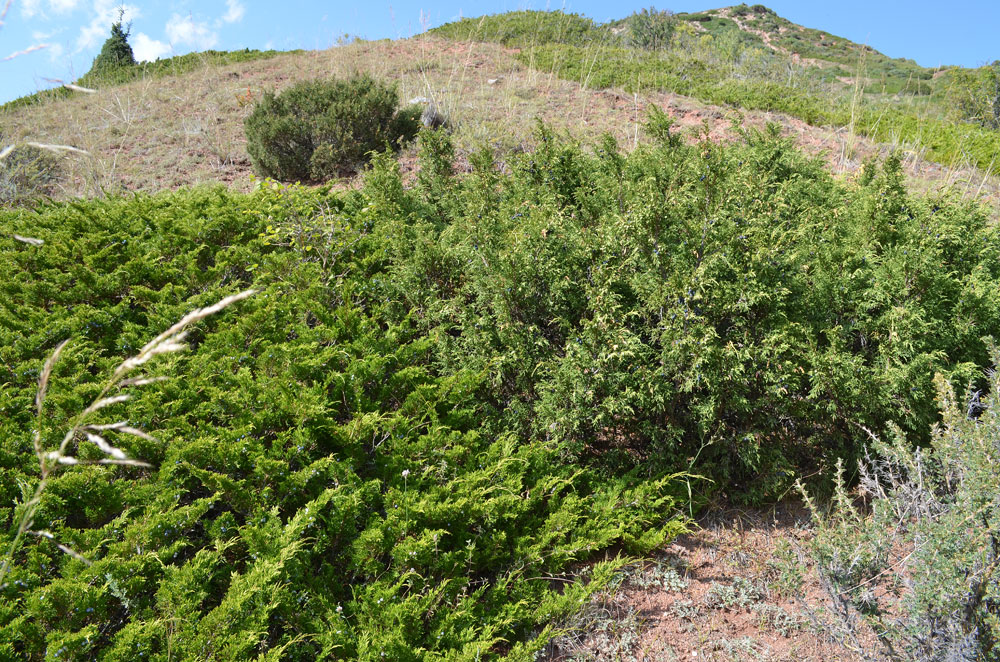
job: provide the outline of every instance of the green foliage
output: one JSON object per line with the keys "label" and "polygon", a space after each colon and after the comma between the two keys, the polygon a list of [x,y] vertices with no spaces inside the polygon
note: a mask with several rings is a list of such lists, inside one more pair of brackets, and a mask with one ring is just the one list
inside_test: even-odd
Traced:
{"label": "green foliage", "polygon": [[942,119],[924,118],[896,109],[882,109],[866,108],[856,119],[856,128],[862,133],[876,140],[902,140],[924,146],[928,158],[943,163],[959,163],[971,165],[991,174],[1000,174],[1000,132],[970,124],[956,123]]}
{"label": "green foliage", "polygon": [[[454,192],[444,211],[452,220],[418,224],[403,237],[386,238],[397,252],[403,296],[442,340],[444,365],[489,371],[489,396],[508,425],[553,439],[569,457],[600,457],[606,463],[641,458],[675,472],[691,463],[749,499],[782,491],[797,468],[825,466],[854,444],[853,420],[878,428],[891,419],[925,436],[935,415],[930,392],[931,366],[943,366],[963,380],[986,361],[979,335],[1000,322],[997,308],[985,295],[997,277],[996,230],[989,227],[983,210],[945,200],[912,200],[904,190],[898,160],[890,160],[865,187],[846,191],[775,135],[746,134],[746,144],[726,149],[669,144],[623,157],[608,140],[592,159],[541,130],[539,151],[509,164],[515,175],[498,179],[487,164]],[[959,301],[976,317],[974,322],[952,307]]]}
{"label": "green foliage", "polygon": [[352,173],[362,166],[370,152],[411,139],[416,125],[413,108],[397,112],[398,100],[395,86],[384,84],[367,75],[343,80],[309,81],[296,84],[280,94],[266,93],[244,122],[248,150],[255,169],[261,175],[284,181],[320,181]]}
{"label": "green foliage", "polygon": [[813,508],[817,525],[814,552],[840,617],[843,636],[855,641],[863,626],[873,628],[885,657],[895,660],[998,660],[1000,592],[1000,519],[996,467],[1000,459],[1000,378],[993,371],[983,397],[975,390],[967,407],[959,404],[949,383],[939,375],[936,382],[942,421],[934,430],[929,445],[915,450],[899,429],[885,442],[876,440],[860,468],[862,493],[869,507],[863,511],[855,507],[855,496],[839,481],[830,513]]}
{"label": "green foliage", "polygon": [[591,19],[584,16],[560,11],[516,11],[495,15],[488,15],[477,18],[466,18],[434,28],[427,32],[447,39],[497,42],[512,47],[522,47],[553,43],[583,45],[602,42],[608,38],[609,32],[606,28],[597,26]]}
{"label": "green foliage", "polygon": [[975,70],[957,68],[949,72],[949,98],[955,105],[961,119],[992,129],[1000,129],[1000,60]]}
{"label": "green foliage", "polygon": [[[577,563],[611,547],[642,555],[682,529],[675,496],[710,489],[688,472],[704,474],[733,497],[757,501],[786,491],[796,472],[830,468],[837,457],[859,453],[857,424],[882,432],[895,422],[913,439],[931,439],[935,371],[962,385],[978,377],[990,359],[982,337],[1000,332],[1000,238],[983,210],[968,201],[910,196],[897,159],[870,165],[859,184],[841,184],[772,131],[746,133],[737,145],[682,144],[654,111],[650,124],[658,143],[623,155],[609,136],[591,153],[539,127],[536,151],[511,157],[499,171],[488,149],[470,154],[471,174],[456,176],[447,132],[423,132],[416,185],[406,189],[391,153],[379,153],[369,164],[360,190],[339,192],[263,182],[249,196],[207,189],[0,212],[0,424],[0,519],[17,523],[38,483],[32,429],[51,447],[120,361],[192,309],[252,286],[260,292],[220,319],[200,321],[189,337],[193,352],[166,358],[162,371],[176,376],[102,410],[108,422],[127,421],[157,437],[121,439],[123,451],[154,468],[76,466],[50,477],[34,520],[55,538],[30,539],[15,553],[0,604],[0,650],[18,659],[384,659],[531,659],[561,621],[579,609],[626,560],[599,563],[589,584],[572,573]],[[44,356],[68,336],[74,339],[53,372],[41,426],[31,412]],[[57,542],[82,553],[91,566],[59,550]],[[40,247],[15,240],[13,233],[45,240]],[[7,551],[16,531],[7,530],[0,541]]]}
{"label": "green foliage", "polygon": [[[540,578],[569,575],[575,563],[611,546],[642,554],[683,529],[673,506],[674,479],[662,475],[605,477],[594,468],[567,464],[553,444],[504,428],[496,410],[480,400],[486,374],[477,369],[441,370],[437,338],[398,294],[392,241],[411,234],[425,213],[439,218],[417,193],[403,191],[390,158],[378,158],[362,191],[338,194],[265,182],[251,195],[204,190],[47,206],[35,212],[0,212],[0,261],[7,275],[0,287],[0,519],[15,522],[38,480],[31,444],[35,387],[44,356],[63,338],[74,338],[52,375],[41,436],[50,445],[120,361],[191,309],[252,285],[261,291],[224,317],[201,321],[188,338],[194,351],[167,360],[162,369],[177,379],[149,385],[127,402],[105,407],[106,421],[127,420],[157,437],[121,439],[123,451],[154,464],[153,470],[78,465],[51,477],[35,517],[35,528],[51,531],[56,540],[32,539],[16,554],[0,600],[0,650],[16,659],[426,659],[529,659],[552,633],[545,625],[576,610],[625,560],[599,562],[592,581],[572,580],[555,588]],[[91,566],[59,551],[57,541],[85,555]],[[41,247],[9,239],[13,233],[42,238]],[[6,552],[14,532],[4,530],[0,543]]]}
{"label": "green foliage", "polygon": [[84,78],[95,82],[99,81],[106,75],[113,75],[118,70],[134,67],[136,63],[132,49],[128,42],[130,26],[123,28],[120,16],[118,21],[111,26],[111,35],[104,43],[100,52],[93,61],[92,66]]}
{"label": "green foliage", "polygon": [[[823,32],[795,25],[762,6],[738,6],[734,10],[747,29],[768,32],[772,44],[804,58],[812,58],[838,65],[826,68],[807,66],[769,48],[759,35],[742,28],[735,20],[718,15],[716,10],[670,17],[650,9],[604,25],[557,12],[517,12],[450,23],[431,32],[447,38],[494,41],[522,49],[516,56],[521,63],[595,89],[620,87],[630,92],[653,90],[689,95],[710,103],[789,114],[816,126],[848,126],[873,140],[922,146],[930,159],[949,165],[965,163],[993,173],[999,172],[1000,135],[992,121],[995,81],[990,66],[974,72],[956,69],[950,73],[953,102],[948,101],[930,70],[904,59],[892,59],[869,48]],[[866,98],[852,113],[852,96],[836,76],[861,77]],[[949,104],[966,109],[965,116],[981,126],[957,125],[946,118]],[[632,24],[643,34],[658,30],[660,36],[633,42]],[[901,98],[926,102],[924,106],[900,105]],[[656,43],[657,52],[649,52],[649,39]]]}
{"label": "green foliage", "polygon": [[628,44],[633,47],[648,50],[658,51],[669,46],[675,27],[676,22],[671,11],[665,10],[656,10],[654,6],[634,13],[624,20],[629,31]]}
{"label": "green foliage", "polygon": [[0,161],[0,207],[13,207],[27,205],[54,194],[61,177],[61,169],[57,157],[51,153],[28,145],[18,145]]}
{"label": "green foliage", "polygon": [[[682,144],[680,133],[671,131],[675,121],[654,104],[650,104],[645,129],[646,134],[662,147],[679,148]],[[608,152],[617,152],[617,146],[608,143]]]}
{"label": "green foliage", "polygon": [[[720,44],[709,42],[708,47],[715,50],[712,57],[689,58],[674,50],[659,55],[617,47],[602,47],[598,58],[586,48],[569,45],[553,44],[535,47],[530,54],[522,53],[517,56],[523,62],[595,88],[621,87],[629,91],[658,90],[694,96],[707,102],[744,109],[783,112],[815,125],[847,126],[851,121],[850,106],[838,100],[833,102],[808,88],[771,81],[775,70],[765,60],[756,68],[738,41],[725,46],[736,50],[719,50]],[[855,115],[853,128],[861,134],[880,141],[900,141],[923,146],[928,157],[942,163],[964,162],[992,173],[1000,172],[997,156],[1000,145],[1000,131],[967,124],[959,124],[933,117],[923,117],[901,108],[864,104]],[[742,78],[731,77],[735,60],[750,73]],[[922,83],[904,80],[898,83],[921,94],[927,89],[915,89]],[[880,93],[891,89],[879,87]]]}

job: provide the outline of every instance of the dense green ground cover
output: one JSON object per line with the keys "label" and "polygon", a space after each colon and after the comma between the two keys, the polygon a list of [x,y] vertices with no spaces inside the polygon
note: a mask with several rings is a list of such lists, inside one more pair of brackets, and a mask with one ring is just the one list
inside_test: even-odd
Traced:
{"label": "dense green ground cover", "polygon": [[[250,195],[198,190],[0,212],[0,443],[0,502],[6,546],[39,470],[31,447],[35,386],[44,358],[62,338],[74,339],[54,374],[41,434],[50,447],[116,364],[191,309],[253,285],[260,293],[198,326],[191,353],[167,359],[157,371],[175,376],[107,409],[107,421],[126,419],[158,437],[119,439],[129,455],[152,462],[153,469],[76,466],[63,471],[46,492],[35,524],[94,561],[89,567],[43,538],[26,543],[0,591],[0,656],[16,659],[486,659],[529,659],[547,630],[601,583],[572,577],[576,563],[610,547],[643,554],[683,527],[674,498],[718,489],[753,500],[781,495],[797,470],[823,469],[856,449],[861,424],[878,431],[892,421],[925,438],[935,414],[932,374],[939,371],[961,386],[980,376],[989,356],[981,337],[1000,332],[1000,237],[975,204],[908,195],[896,160],[868,168],[858,184],[842,185],[774,134],[747,133],[739,145],[682,145],[661,115],[648,126],[658,143],[624,157],[609,138],[591,154],[539,128],[538,149],[498,167],[486,150],[472,155],[473,173],[455,177],[445,133],[423,133],[418,184],[406,190],[391,157],[376,158],[360,191],[338,193],[266,184]],[[12,232],[45,240],[39,247],[8,239]],[[80,441],[78,457],[98,457],[98,450]],[[706,474],[716,483],[674,475],[682,471]],[[590,573],[605,580],[616,561]]]}

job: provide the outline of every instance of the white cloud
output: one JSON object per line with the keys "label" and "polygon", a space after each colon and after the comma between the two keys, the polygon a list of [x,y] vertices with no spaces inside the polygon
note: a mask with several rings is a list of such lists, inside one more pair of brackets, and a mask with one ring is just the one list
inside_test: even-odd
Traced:
{"label": "white cloud", "polygon": [[94,48],[103,42],[109,37],[112,24],[119,20],[119,8],[124,12],[121,16],[122,23],[126,25],[142,15],[139,8],[133,5],[118,4],[115,0],[94,0],[93,7],[93,17],[89,24],[82,27],[76,41],[76,52]]}
{"label": "white cloud", "polygon": [[64,52],[64,48],[62,44],[56,43],[52,43],[49,48],[49,56],[50,62],[59,62],[62,58]]}
{"label": "white cloud", "polygon": [[41,11],[40,5],[42,1],[38,0],[22,0],[21,7],[21,13],[24,18],[28,19],[32,18]]}
{"label": "white cloud", "polygon": [[65,14],[73,11],[81,4],[81,0],[49,0],[49,6],[56,14]]}
{"label": "white cloud", "polygon": [[65,15],[77,9],[81,4],[82,0],[48,0],[44,8],[42,0],[22,0],[21,5],[21,13],[24,18],[29,19],[37,15],[48,19],[47,11],[59,15]]}
{"label": "white cloud", "polygon": [[170,54],[172,50],[169,44],[158,40],[153,39],[144,33],[139,32],[135,37],[133,45],[133,52],[137,61],[147,61],[151,62]]}
{"label": "white cloud", "polygon": [[227,9],[227,13],[222,17],[222,21],[226,23],[233,23],[241,21],[245,13],[245,6],[238,0],[226,0]]}
{"label": "white cloud", "polygon": [[166,23],[166,34],[171,43],[191,46],[198,50],[207,50],[215,46],[218,41],[218,34],[211,30],[206,22],[195,22],[191,16],[185,17],[175,13]]}

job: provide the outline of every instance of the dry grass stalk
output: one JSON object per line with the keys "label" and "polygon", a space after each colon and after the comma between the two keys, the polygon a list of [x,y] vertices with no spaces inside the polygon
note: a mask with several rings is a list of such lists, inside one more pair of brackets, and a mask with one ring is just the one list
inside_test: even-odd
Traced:
{"label": "dry grass stalk", "polygon": [[[131,397],[129,393],[109,395],[111,391],[141,386],[160,381],[166,377],[128,376],[133,371],[157,355],[181,351],[188,347],[183,343],[187,327],[253,295],[255,290],[247,290],[223,299],[208,307],[196,309],[145,345],[136,355],[123,361],[115,370],[100,392],[88,406],[74,418],[57,449],[46,451],[42,437],[45,398],[54,367],[69,341],[65,340],[56,347],[47,359],[39,378],[35,402],[37,419],[33,439],[33,447],[40,466],[40,480],[31,498],[24,503],[17,532],[0,566],[0,588],[25,535],[30,535],[55,540],[50,532],[33,530],[34,516],[50,478],[60,465],[96,464],[150,467],[148,463],[133,458],[107,440],[104,435],[109,432],[134,436],[151,441],[157,441],[151,435],[122,421],[111,423],[91,423],[88,418],[96,412],[109,406],[127,401]],[[95,445],[106,457],[96,460],[80,459],[70,451],[74,441],[86,441]],[[60,549],[74,557],[86,561],[77,552],[57,543]]]}
{"label": "dry grass stalk", "polygon": [[12,237],[16,240],[27,244],[36,246],[40,246],[44,244],[44,240],[34,238],[21,236],[13,233]]}
{"label": "dry grass stalk", "polygon": [[36,44],[20,51],[14,52],[7,56],[0,59],[0,61],[8,61],[33,52],[44,49],[49,47],[51,45],[42,43],[44,44]]}
{"label": "dry grass stalk", "polygon": [[71,83],[65,83],[61,86],[69,90],[89,94],[96,94],[97,90],[90,88],[84,87]]}
{"label": "dry grass stalk", "polygon": [[29,146],[58,153],[63,152],[67,152],[76,153],[84,155],[88,155],[91,153],[82,149],[67,145],[51,144],[35,142],[26,142],[25,144]]}

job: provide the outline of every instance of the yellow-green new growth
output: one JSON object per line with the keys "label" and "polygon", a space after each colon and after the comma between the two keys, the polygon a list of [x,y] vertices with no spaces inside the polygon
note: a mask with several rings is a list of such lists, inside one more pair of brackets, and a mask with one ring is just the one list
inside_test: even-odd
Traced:
{"label": "yellow-green new growth", "polygon": [[[253,295],[256,291],[251,289],[229,296],[210,306],[193,310],[172,326],[145,345],[136,355],[127,359],[120,364],[94,400],[75,417],[58,447],[53,450],[45,450],[41,433],[44,414],[44,404],[50,378],[56,363],[70,341],[66,339],[55,348],[46,361],[39,379],[35,402],[37,419],[33,437],[33,448],[39,463],[41,477],[32,497],[24,504],[17,532],[0,567],[0,588],[9,570],[10,564],[21,545],[25,535],[55,539],[51,532],[33,530],[34,517],[50,477],[60,465],[96,464],[150,467],[148,463],[130,457],[122,450],[108,441],[103,435],[109,432],[132,435],[149,440],[155,440],[151,435],[122,421],[103,424],[87,422],[91,415],[103,408],[130,400],[130,394],[108,395],[113,390],[144,385],[168,379],[162,376],[152,377],[143,375],[127,377],[136,369],[157,355],[182,351],[187,347],[183,342],[189,326]],[[83,460],[70,452],[70,444],[82,437],[94,445],[108,457],[97,460]],[[86,558],[58,542],[59,549],[85,562]]]}

